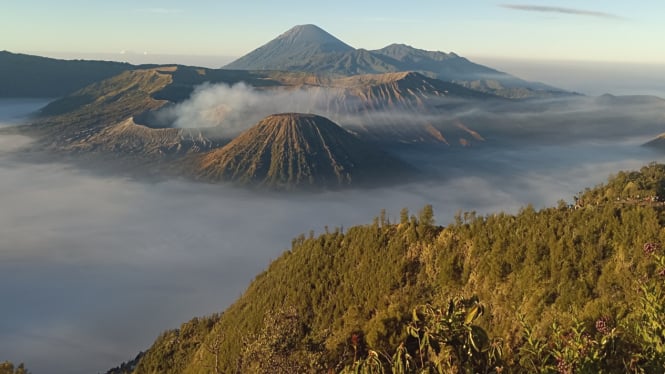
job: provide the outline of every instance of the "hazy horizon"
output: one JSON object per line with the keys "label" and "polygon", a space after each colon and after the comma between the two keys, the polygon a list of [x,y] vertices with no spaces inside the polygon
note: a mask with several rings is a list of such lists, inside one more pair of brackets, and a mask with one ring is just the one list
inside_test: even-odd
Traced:
{"label": "hazy horizon", "polygon": [[[605,94],[622,95],[652,95],[665,98],[665,64],[654,63],[564,60],[524,59],[478,56],[463,56],[474,62],[502,71],[526,80],[540,82],[569,91],[594,96]],[[217,69],[242,56],[202,55],[180,55],[166,54],[156,55],[131,52],[119,53],[90,53],[27,51],[9,51],[13,53],[32,54],[45,57],[74,60],[81,59],[127,62],[135,65],[146,64],[176,64]]]}
{"label": "hazy horizon", "polygon": [[[61,1],[55,9],[47,0],[38,0],[30,2],[9,2],[3,9],[6,19],[0,25],[0,33],[15,35],[1,44],[0,49],[61,52],[76,51],[83,53],[118,53],[129,50],[141,54],[206,55],[242,56],[296,25],[315,24],[355,48],[378,49],[392,43],[404,43],[423,49],[457,53],[464,56],[482,55],[503,58],[535,58],[551,60],[627,61],[665,64],[665,50],[654,47],[665,30],[660,16],[665,12],[665,4],[655,0],[643,0],[638,7],[624,2],[583,3],[566,0],[555,0],[545,6],[511,2],[498,3],[490,0],[482,0],[464,3],[413,3],[408,6],[409,12],[404,12],[405,4],[394,1],[369,1],[360,3],[343,0],[333,3],[310,3],[299,0],[262,4],[258,12],[254,3],[235,1],[221,3],[209,0],[195,0],[185,5],[175,0],[140,5],[128,0],[121,0],[110,3],[81,3],[69,0]],[[253,22],[247,23],[249,14]]]}

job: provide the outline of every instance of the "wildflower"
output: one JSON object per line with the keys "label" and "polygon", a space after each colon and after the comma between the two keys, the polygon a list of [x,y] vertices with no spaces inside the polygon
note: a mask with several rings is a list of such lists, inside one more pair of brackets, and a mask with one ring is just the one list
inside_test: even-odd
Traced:
{"label": "wildflower", "polygon": [[573,368],[572,364],[568,363],[564,360],[560,358],[558,359],[557,360],[557,371],[562,374],[572,374],[573,372]]}
{"label": "wildflower", "polygon": [[611,321],[610,317],[605,316],[600,318],[595,322],[595,324],[596,330],[600,333],[604,335],[608,334],[611,330]]}
{"label": "wildflower", "polygon": [[643,252],[644,250],[645,255],[651,255],[655,253],[658,248],[659,250],[660,245],[659,243],[649,242],[650,243],[645,243],[643,247]]}

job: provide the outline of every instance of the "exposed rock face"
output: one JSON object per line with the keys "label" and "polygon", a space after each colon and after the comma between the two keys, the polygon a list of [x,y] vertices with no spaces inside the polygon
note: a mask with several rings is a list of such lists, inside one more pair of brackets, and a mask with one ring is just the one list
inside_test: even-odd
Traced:
{"label": "exposed rock face", "polygon": [[327,79],[318,76],[316,80],[311,76],[282,76],[283,83],[307,91],[308,95],[318,98],[317,102],[325,103],[326,108],[318,108],[331,115],[345,114],[363,112],[393,110],[418,110],[421,114],[423,110],[433,111],[439,105],[451,102],[455,99],[485,99],[496,98],[496,96],[471,90],[453,83],[431,78],[416,72],[394,72],[396,73],[369,74]]}
{"label": "exposed rock face", "polygon": [[310,114],[287,113],[271,115],[267,117],[222,148],[210,152],[202,156],[198,164],[197,177],[202,179],[233,181],[240,184],[247,184],[280,189],[289,189],[313,187],[323,187],[334,188],[352,184],[377,184],[388,179],[395,179],[409,173],[410,169],[402,162],[362,141],[326,118]]}
{"label": "exposed rock face", "polygon": [[113,126],[141,113],[161,108],[168,101],[153,98],[152,95],[173,82],[170,68],[159,69],[143,69],[124,72],[112,78],[95,83],[58,100],[52,102],[42,109],[42,117],[23,130],[36,133],[58,148],[66,148],[73,144],[82,142],[109,126]]}
{"label": "exposed rock face", "polygon": [[140,125],[135,123],[132,117],[120,123],[106,128],[87,138],[69,145],[66,149],[78,151],[98,151],[119,153],[129,155],[136,154],[148,156],[153,155],[179,155],[204,152],[220,146],[219,141],[207,137],[196,129],[169,128],[155,129]]}

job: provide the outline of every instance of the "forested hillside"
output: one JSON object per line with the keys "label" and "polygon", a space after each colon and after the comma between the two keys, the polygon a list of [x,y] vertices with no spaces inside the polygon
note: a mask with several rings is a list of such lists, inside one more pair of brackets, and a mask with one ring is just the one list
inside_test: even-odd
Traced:
{"label": "forested hillside", "polygon": [[663,372],[665,365],[665,296],[663,289],[665,265],[661,243],[665,243],[664,212],[661,197],[665,196],[665,165],[650,164],[638,172],[622,172],[611,178],[607,184],[584,191],[575,197],[575,206],[560,202],[559,206],[538,210],[528,205],[514,215],[502,213],[480,216],[472,212],[458,214],[448,227],[435,226],[431,205],[414,215],[403,209],[395,223],[383,211],[371,224],[295,238],[291,247],[252,282],[245,294],[222,314],[195,319],[161,335],[139,362],[134,373],[337,372],[421,372],[428,367],[433,372]]}

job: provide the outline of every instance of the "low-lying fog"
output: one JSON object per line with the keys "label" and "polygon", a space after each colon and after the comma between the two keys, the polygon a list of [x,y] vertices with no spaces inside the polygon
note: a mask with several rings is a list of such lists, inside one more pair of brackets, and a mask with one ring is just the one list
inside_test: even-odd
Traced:
{"label": "low-lying fog", "polygon": [[[419,162],[427,169],[445,168],[444,181],[362,191],[332,192],[299,196],[261,195],[224,186],[173,181],[148,183],[83,171],[65,163],[26,163],[14,150],[28,140],[16,136],[0,135],[0,294],[4,302],[0,312],[0,360],[23,361],[34,374],[70,374],[103,372],[147,348],[161,331],[175,327],[194,316],[221,311],[241,294],[253,277],[290,246],[292,237],[310,230],[322,232],[325,226],[334,227],[368,223],[384,208],[395,218],[403,206],[415,212],[428,202],[434,206],[438,223],[448,223],[458,210],[485,212],[505,211],[514,212],[527,203],[540,207],[554,204],[560,199],[571,201],[574,194],[605,179],[617,170],[638,168],[651,161],[663,159],[661,155],[639,146],[648,136],[628,138],[602,137],[542,145],[457,149]],[[0,121],[6,124],[38,107],[43,102],[4,100],[0,102]],[[653,136],[665,129],[653,128]]]}

